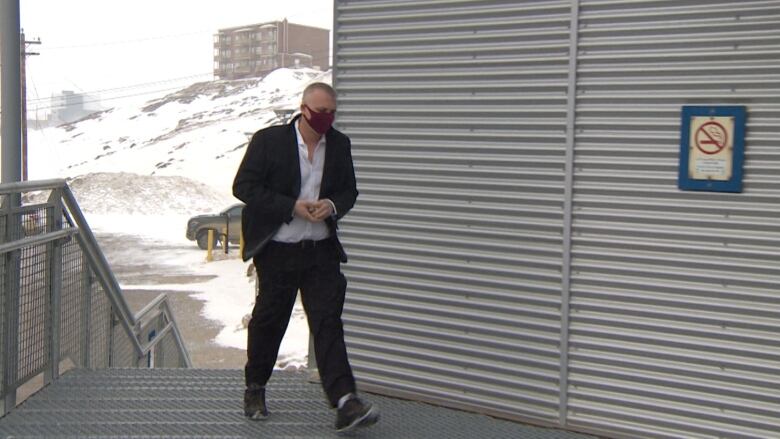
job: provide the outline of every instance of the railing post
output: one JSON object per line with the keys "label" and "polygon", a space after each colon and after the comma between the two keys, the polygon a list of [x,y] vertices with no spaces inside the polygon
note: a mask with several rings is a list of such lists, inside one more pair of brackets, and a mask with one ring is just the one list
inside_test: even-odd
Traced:
{"label": "railing post", "polygon": [[[16,406],[16,395],[17,385],[16,380],[18,372],[19,332],[19,326],[18,321],[19,317],[20,269],[20,250],[14,250],[3,254],[5,274],[3,281],[3,288],[5,296],[5,304],[2,333],[3,339],[2,346],[4,351],[0,359],[4,362],[3,367],[2,386],[3,396],[0,414],[5,415]],[[3,200],[2,214],[6,219],[5,242],[10,242],[16,239],[15,233],[20,229],[20,220],[13,210],[13,206],[18,206],[19,194],[11,194]]]}
{"label": "railing post", "polygon": [[49,365],[44,374],[44,382],[46,386],[59,377],[60,347],[61,297],[62,275],[62,240],[57,240],[51,244],[52,250],[50,261],[50,279],[51,284],[50,293],[50,338],[51,344],[49,354]]}
{"label": "railing post", "polygon": [[[44,373],[44,385],[48,385],[59,377],[59,372],[61,337],[60,331],[61,313],[63,249],[63,239],[58,239],[51,243],[51,255],[49,259],[49,267],[50,293],[49,297],[50,309],[50,325],[49,332],[51,344],[49,354],[49,366]],[[62,194],[60,189],[53,189],[48,200],[55,206],[47,212],[46,231],[54,232],[62,229],[61,213],[63,209],[61,204]]]}
{"label": "railing post", "polygon": [[115,352],[114,345],[115,334],[114,334],[117,323],[117,318],[111,308],[109,308],[110,316],[108,323],[108,330],[107,345],[108,359],[107,368],[111,368],[116,366]]}
{"label": "railing post", "polygon": [[81,255],[82,262],[81,263],[82,270],[81,281],[81,288],[83,304],[82,309],[82,333],[84,334],[81,346],[82,358],[81,360],[83,368],[90,368],[91,356],[91,335],[92,299],[92,280],[90,272],[88,260],[86,254],[82,252]]}
{"label": "railing post", "polygon": [[[4,416],[7,412],[6,408],[5,397],[7,391],[5,374],[8,366],[8,345],[7,341],[8,327],[7,323],[9,319],[8,312],[10,297],[10,290],[7,286],[8,268],[7,261],[7,253],[0,256],[3,260],[1,278],[3,283],[0,287],[0,417]],[[8,222],[8,218],[6,209],[7,199],[2,204],[2,212],[0,218],[6,218],[2,223],[7,230]],[[6,230],[0,231],[3,241],[7,240],[7,234]]]}
{"label": "railing post", "polygon": [[[159,341],[153,349],[154,353],[154,363],[160,367],[165,367],[166,364],[164,344],[163,346],[164,341]],[[161,312],[157,319],[157,328],[161,329],[166,327],[165,314]],[[165,335],[165,337],[169,337],[171,335]]]}

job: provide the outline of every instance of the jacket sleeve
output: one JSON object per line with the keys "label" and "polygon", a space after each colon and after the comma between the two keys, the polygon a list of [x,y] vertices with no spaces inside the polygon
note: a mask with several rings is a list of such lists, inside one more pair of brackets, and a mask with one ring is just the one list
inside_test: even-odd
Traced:
{"label": "jacket sleeve", "polygon": [[340,219],[346,215],[352,208],[356,201],[358,194],[354,169],[353,160],[351,154],[351,143],[348,138],[345,145],[345,155],[346,157],[342,179],[339,190],[331,195],[330,199],[335,204],[336,210],[336,219]]}
{"label": "jacket sleeve", "polygon": [[292,219],[293,211],[296,200],[275,191],[270,187],[269,180],[270,166],[268,141],[264,133],[260,131],[253,136],[248,146],[233,183],[233,195],[247,205],[249,211],[263,216],[263,222],[289,223]]}

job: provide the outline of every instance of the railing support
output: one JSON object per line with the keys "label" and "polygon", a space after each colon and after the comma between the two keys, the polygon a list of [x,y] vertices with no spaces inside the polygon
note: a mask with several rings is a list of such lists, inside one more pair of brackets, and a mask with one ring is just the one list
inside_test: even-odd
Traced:
{"label": "railing support", "polygon": [[88,267],[88,261],[86,255],[82,252],[81,259],[81,263],[84,268],[82,271],[81,282],[82,300],[83,306],[81,307],[82,319],[82,331],[84,335],[81,344],[81,366],[84,368],[90,368],[92,359],[90,354],[92,335],[91,331],[92,321],[91,311],[92,307],[92,285],[91,272],[85,267]]}
{"label": "railing support", "polygon": [[[3,256],[5,258],[3,267],[5,271],[3,278],[5,299],[2,334],[4,338],[2,345],[3,351],[0,361],[3,361],[2,408],[0,414],[5,415],[16,406],[16,378],[18,373],[19,333],[19,295],[14,293],[20,290],[20,256],[21,250],[15,249],[6,252]],[[9,197],[5,197],[2,207],[3,213],[6,218],[5,242],[9,242],[15,239],[19,223],[19,218],[15,213],[13,207],[16,203]]]}
{"label": "railing support", "polygon": [[[131,366],[141,367],[148,353],[157,354],[154,363],[162,365],[165,360],[161,343],[173,340],[179,350],[179,365],[190,368],[192,364],[164,293],[135,316],[131,313],[120,286],[64,179],[33,182],[0,183],[0,284],[0,417],[4,416],[16,406],[18,388],[32,377],[42,374],[46,386],[59,378],[61,361],[67,356],[80,367]],[[45,315],[42,326],[20,332],[20,304],[27,303],[28,286],[44,293],[43,309],[35,310]],[[114,357],[115,334],[129,337],[132,358],[128,363],[123,350],[120,365]],[[46,343],[35,343],[35,364],[26,358],[20,359],[20,346],[31,341],[32,333],[44,335]],[[45,203],[20,205],[21,193],[51,191]],[[44,208],[46,215],[45,230],[33,224],[32,229],[22,227],[22,219],[30,217]],[[32,258],[43,257],[44,268],[28,278],[21,278],[20,268],[36,263]],[[103,331],[107,333],[105,340],[106,354],[100,358],[91,353],[93,346],[102,349],[92,338]],[[106,327],[94,328],[93,310],[96,305],[110,319]],[[96,277],[109,303],[108,309],[93,297],[93,281]],[[75,235],[81,261],[65,251],[76,247],[70,244]],[[70,349],[61,351],[64,336],[70,336],[77,330],[79,339],[65,341]],[[67,316],[63,316],[63,303],[67,299]],[[67,323],[66,334],[61,333],[63,323]],[[27,319],[24,323],[30,324],[35,321]],[[81,322],[72,321],[80,316]]]}
{"label": "railing support", "polygon": [[[60,351],[61,340],[60,327],[62,310],[61,305],[62,291],[63,239],[57,239],[50,243],[51,249],[51,255],[49,259],[49,286],[50,320],[50,340],[52,340],[49,353],[49,366],[44,373],[44,384],[48,385],[59,377]],[[55,209],[47,209],[46,232],[60,231],[62,227],[61,217],[62,207],[61,202],[62,198],[60,189],[53,189],[48,200],[54,203]],[[59,215],[54,215],[55,210]]]}

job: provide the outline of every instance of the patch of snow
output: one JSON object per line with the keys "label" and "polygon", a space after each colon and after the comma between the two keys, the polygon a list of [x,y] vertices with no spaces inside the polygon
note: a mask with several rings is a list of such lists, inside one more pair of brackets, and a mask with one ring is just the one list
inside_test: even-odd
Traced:
{"label": "patch of snow", "polygon": [[[231,81],[200,82],[171,93],[114,102],[117,106],[64,126],[28,131],[28,159],[30,180],[67,178],[91,228],[99,232],[129,234],[140,238],[176,244],[164,253],[134,255],[155,264],[170,265],[173,272],[201,274],[206,281],[181,285],[147,285],[151,289],[197,292],[195,297],[204,301],[204,315],[221,323],[223,328],[215,340],[219,345],[246,349],[246,330],[242,322],[251,309],[254,298],[254,282],[246,276],[247,266],[236,253],[209,263],[205,261],[205,252],[189,249],[196,245],[185,238],[186,221],[192,214],[215,213],[236,202],[231,193],[232,182],[251,135],[258,130],[283,121],[283,114],[295,111],[300,104],[302,90],[312,81],[331,82],[331,73],[308,69],[279,69],[261,78]],[[302,308],[298,301],[280,349],[277,366],[305,366],[308,352],[308,328]],[[132,285],[132,289],[144,289],[143,285]]]}

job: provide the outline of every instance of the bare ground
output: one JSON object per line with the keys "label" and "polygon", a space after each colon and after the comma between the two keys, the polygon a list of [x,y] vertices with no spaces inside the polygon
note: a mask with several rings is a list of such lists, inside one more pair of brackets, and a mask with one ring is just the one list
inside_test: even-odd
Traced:
{"label": "bare ground", "polygon": [[[157,296],[164,293],[168,296],[169,303],[195,368],[243,368],[246,358],[246,350],[220,346],[213,341],[222,328],[220,323],[206,318],[202,314],[203,302],[192,297],[195,292],[165,290],[163,286],[158,290],[124,288],[123,293],[132,311],[137,312]],[[126,285],[139,284],[147,285],[164,284],[183,284],[201,282],[210,278],[197,273],[172,272],[166,267],[126,257],[130,246],[133,254],[143,254],[171,249],[171,245],[140,240],[130,235],[96,233],[96,237],[119,282]],[[198,251],[194,244],[186,250]]]}

